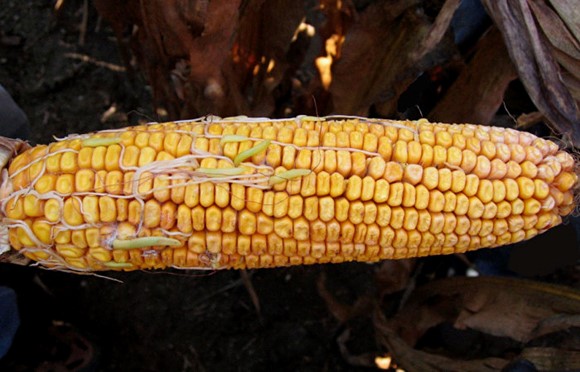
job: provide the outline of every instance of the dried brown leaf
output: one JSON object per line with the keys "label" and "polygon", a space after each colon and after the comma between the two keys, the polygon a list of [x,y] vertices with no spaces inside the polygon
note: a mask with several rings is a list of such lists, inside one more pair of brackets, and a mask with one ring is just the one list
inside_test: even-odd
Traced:
{"label": "dried brown leaf", "polygon": [[432,50],[420,59],[414,59],[413,53],[427,35],[432,26],[429,20],[414,7],[408,2],[409,6],[394,18],[389,1],[377,1],[372,3],[360,14],[356,22],[350,27],[343,45],[341,58],[332,65],[333,78],[329,90],[332,95],[334,113],[366,115],[373,104],[380,104],[380,114],[386,116],[395,114],[397,101],[402,92],[424,71],[451,56],[451,51],[440,44],[436,51]]}
{"label": "dried brown leaf", "polygon": [[521,355],[524,358],[532,362],[537,369],[541,371],[576,371],[580,370],[580,351],[574,350],[563,350],[558,348],[542,347],[532,347],[524,349]]}
{"label": "dried brown leaf", "polygon": [[302,1],[286,0],[262,1],[250,1],[245,8],[240,20],[240,25],[234,46],[234,52],[233,69],[235,76],[230,83],[235,83],[236,89],[242,96],[246,107],[238,112],[258,116],[264,116],[271,115],[275,108],[275,101],[272,92],[280,83],[290,65],[287,54],[296,31],[305,16],[305,6]]}
{"label": "dried brown leaf", "polygon": [[416,260],[410,259],[406,259],[402,260],[388,260],[384,261],[379,264],[375,273],[375,279],[379,293],[379,297],[398,292],[408,287],[409,284],[412,278],[412,273],[416,265]]}
{"label": "dried brown leaf", "polygon": [[434,49],[441,40],[448,29],[454,14],[461,2],[461,0],[446,0],[434,23],[421,43],[420,48],[412,52],[414,59],[419,59],[429,52]]}
{"label": "dried brown leaf", "polygon": [[388,349],[392,355],[395,362],[405,370],[409,372],[454,371],[460,372],[464,371],[485,372],[499,371],[508,364],[508,360],[497,358],[489,358],[470,360],[466,360],[454,359],[439,355],[429,353],[415,349],[411,346],[402,338],[396,332],[385,318],[381,312],[376,312],[373,320],[377,334],[377,338],[378,342]]}
{"label": "dried brown leaf", "polygon": [[557,12],[565,23],[574,36],[575,36],[576,40],[580,42],[580,8],[578,4],[577,0],[549,0],[551,5],[555,8]]}
{"label": "dried brown leaf", "polygon": [[576,59],[580,59],[580,45],[578,41],[567,28],[564,22],[557,13],[542,0],[531,0],[529,3],[530,7],[542,30],[552,45],[561,51]]}
{"label": "dried brown leaf", "polygon": [[[488,12],[502,33],[512,60],[518,71],[519,76],[533,102],[554,127],[558,131],[570,139],[575,146],[580,146],[580,110],[571,93],[561,79],[561,71],[544,35],[539,30],[527,0],[511,0],[505,1],[483,0]],[[562,17],[561,10],[555,7],[566,24],[570,27],[570,19]],[[571,29],[576,38],[575,30]],[[572,12],[578,11],[567,9]]]}
{"label": "dried brown leaf", "polygon": [[510,59],[501,37],[501,33],[496,28],[492,28],[480,41],[477,46],[477,50],[474,56],[467,66],[462,70],[459,76],[430,113],[429,118],[434,121],[451,122],[463,122],[485,124],[490,123],[503,101],[505,91],[511,81],[517,78],[517,73]]}
{"label": "dried brown leaf", "polygon": [[412,345],[428,329],[444,320],[453,322],[457,328],[471,328],[494,336],[507,337],[524,342],[530,340],[536,327],[544,320],[559,315],[580,314],[580,292],[572,289],[531,281],[503,278],[480,277],[476,278],[461,278],[457,277],[433,282],[415,291],[407,304],[393,320],[399,332]]}

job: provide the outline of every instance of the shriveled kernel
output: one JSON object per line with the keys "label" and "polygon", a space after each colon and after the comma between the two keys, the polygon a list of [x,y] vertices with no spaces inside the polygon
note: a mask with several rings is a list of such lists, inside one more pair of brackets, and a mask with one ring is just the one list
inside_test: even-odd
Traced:
{"label": "shriveled kernel", "polygon": [[330,192],[330,175],[328,172],[322,171],[316,175],[316,195],[320,196],[324,196],[329,194]]}
{"label": "shriveled kernel", "polygon": [[429,203],[428,207],[429,211],[434,213],[437,212],[441,212],[443,209],[445,205],[445,198],[442,192],[438,190],[434,190],[430,191],[429,199]]}
{"label": "shriveled kernel", "polygon": [[429,167],[424,169],[423,176],[422,184],[430,190],[431,190],[437,187],[439,183],[439,173],[436,167]]}
{"label": "shriveled kernel", "polygon": [[443,211],[446,212],[452,212],[455,210],[456,206],[457,198],[456,194],[450,191],[446,191],[444,194],[445,201]]}
{"label": "shriveled kernel", "polygon": [[350,177],[347,182],[346,188],[346,192],[345,194],[346,198],[352,201],[360,199],[362,188],[362,179],[358,176],[354,176]]}
{"label": "shriveled kernel", "polygon": [[484,204],[489,202],[493,199],[494,193],[493,185],[492,181],[491,181],[487,179],[482,179],[479,183],[478,191],[476,195]]}
{"label": "shriveled kernel", "polygon": [[384,179],[390,183],[401,181],[403,177],[404,172],[403,168],[400,163],[392,162],[387,162],[385,168]]}
{"label": "shriveled kernel", "polygon": [[411,207],[415,205],[416,199],[416,191],[414,186],[408,183],[403,183],[403,194],[402,205],[405,207]]}
{"label": "shriveled kernel", "polygon": [[318,205],[318,198],[316,197],[309,197],[305,199],[304,200],[304,213],[303,211],[304,216],[307,220],[312,221],[318,218],[318,212],[319,214]]}
{"label": "shriveled kernel", "polygon": [[466,149],[462,151],[462,161],[460,166],[466,173],[470,173],[475,167],[477,163],[477,154],[469,149]]}
{"label": "shriveled kernel", "polygon": [[416,185],[421,182],[421,181],[423,177],[423,168],[421,165],[417,164],[409,164],[404,168],[403,181],[404,181],[413,185]]}
{"label": "shriveled kernel", "polygon": [[416,189],[415,190],[415,208],[419,210],[428,208],[429,203],[430,193],[428,189],[423,185],[417,185]]}
{"label": "shriveled kernel", "polygon": [[476,197],[472,197],[470,198],[469,199],[469,208],[467,214],[470,219],[476,219],[482,217],[482,216],[484,212],[484,205],[481,201],[481,200]]}
{"label": "shriveled kernel", "polygon": [[457,193],[462,192],[465,187],[466,181],[466,177],[465,173],[461,170],[454,170],[452,173],[451,188],[450,188],[452,192]]}
{"label": "shriveled kernel", "polygon": [[415,229],[417,226],[419,219],[419,215],[416,209],[412,208],[405,208],[404,211],[405,211],[404,216],[403,226],[406,230],[410,231]]}
{"label": "shriveled kernel", "polygon": [[361,196],[360,196],[362,201],[367,201],[373,199],[374,195],[375,184],[375,180],[371,177],[369,176],[365,176],[362,181]]}
{"label": "shriveled kernel", "polygon": [[399,229],[403,227],[405,214],[405,209],[404,209],[400,207],[396,207],[391,209],[391,213],[390,224],[391,227],[396,230]]}
{"label": "shriveled kernel", "polygon": [[482,155],[481,155],[477,157],[476,167],[473,170],[473,174],[477,175],[480,178],[487,178],[489,175],[491,171],[491,165],[490,160],[486,157]]}
{"label": "shriveled kernel", "polygon": [[500,180],[493,180],[492,183],[493,196],[492,197],[493,202],[498,203],[506,198],[506,186],[504,182]]}
{"label": "shriveled kernel", "polygon": [[398,206],[402,204],[404,189],[404,185],[400,182],[395,182],[397,183],[390,184],[389,191],[389,197],[387,203],[392,207]]}
{"label": "shriveled kernel", "polygon": [[438,189],[443,192],[444,192],[450,189],[452,182],[452,174],[451,170],[447,168],[442,168],[444,169],[439,169],[439,176]]}
{"label": "shriveled kernel", "polygon": [[479,177],[474,174],[470,174],[466,176],[466,184],[464,189],[463,192],[467,197],[472,196],[476,194],[479,188],[479,183],[480,181]]}
{"label": "shriveled kernel", "polygon": [[513,200],[511,203],[512,214],[517,215],[522,214],[524,210],[524,204],[523,200],[518,198],[518,199]]}
{"label": "shriveled kernel", "polygon": [[332,173],[330,177],[330,196],[335,197],[342,196],[345,191],[346,187],[346,183],[343,175],[342,175],[338,173]]}

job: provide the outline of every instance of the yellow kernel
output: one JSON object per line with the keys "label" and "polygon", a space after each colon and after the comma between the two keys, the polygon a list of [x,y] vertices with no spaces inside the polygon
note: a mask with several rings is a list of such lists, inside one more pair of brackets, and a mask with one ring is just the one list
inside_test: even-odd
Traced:
{"label": "yellow kernel", "polygon": [[534,182],[534,198],[541,200],[546,198],[549,196],[550,190],[548,184],[544,181],[540,179],[535,179]]}
{"label": "yellow kernel", "polygon": [[99,198],[99,205],[100,217],[101,221],[106,222],[112,222],[116,221],[117,217],[116,204],[114,199],[108,196],[104,196]]}
{"label": "yellow kernel", "polygon": [[347,182],[345,195],[347,199],[351,200],[351,201],[360,199],[361,195],[362,185],[362,179],[358,176],[354,176],[350,177]]}
{"label": "yellow kernel", "polygon": [[64,152],[60,160],[60,171],[64,173],[75,173],[78,169],[77,158],[77,154],[73,152]]}
{"label": "yellow kernel", "polygon": [[23,206],[24,214],[29,217],[41,217],[44,213],[44,209],[43,202],[39,200],[35,195],[29,194],[24,197]]}
{"label": "yellow kernel", "polygon": [[[107,193],[115,195],[121,195],[123,191],[123,181],[124,174],[117,170],[113,171],[107,173],[105,180],[105,189]],[[78,188],[77,191],[81,191]]]}
{"label": "yellow kernel", "polygon": [[382,179],[378,179],[375,184],[373,200],[377,203],[383,203],[387,201],[388,200],[389,192],[389,184],[386,180]]}
{"label": "yellow kernel", "polygon": [[386,180],[390,183],[395,183],[393,182],[401,181],[403,178],[404,171],[402,165],[398,163],[394,162],[387,162],[386,165],[385,169],[384,178]]}
{"label": "yellow kernel", "polygon": [[408,183],[403,183],[403,194],[402,205],[405,207],[410,207],[415,205],[416,199],[416,191],[414,186]]}
{"label": "yellow kernel", "polygon": [[71,194],[74,190],[74,178],[75,178],[73,174],[63,174],[59,176],[58,176],[55,187],[56,191],[61,194]]}
{"label": "yellow kernel", "polygon": [[49,223],[39,220],[33,222],[31,227],[34,234],[42,243],[47,244],[52,244],[52,237],[51,226]]}
{"label": "yellow kernel", "polygon": [[529,198],[534,195],[535,187],[534,182],[530,179],[526,177],[520,177],[516,179],[516,180],[519,190],[519,197],[523,199],[525,199]]}
{"label": "yellow kernel", "polygon": [[91,168],[92,157],[93,149],[92,147],[84,147],[79,151],[77,159],[79,169],[80,168]]}
{"label": "yellow kernel", "polygon": [[434,152],[432,146],[426,144],[422,144],[421,149],[422,149],[421,154],[421,158],[419,162],[423,167],[427,167],[433,165]]}
{"label": "yellow kernel", "polygon": [[428,209],[431,212],[441,212],[443,209],[445,205],[445,198],[442,192],[438,190],[430,190]]}
{"label": "yellow kernel", "polygon": [[[26,216],[23,205],[23,199],[20,197],[13,197],[8,200],[6,207],[6,216],[11,219],[20,220],[24,219]],[[45,210],[44,214],[46,215],[46,202],[45,205]],[[47,202],[51,200],[57,200],[53,199],[49,199]],[[58,210],[55,211],[58,212]]]}
{"label": "yellow kernel", "polygon": [[239,213],[238,218],[238,229],[241,234],[248,235],[253,235],[256,231],[257,225],[256,218],[255,214],[247,210],[244,210]]}
{"label": "yellow kernel", "polygon": [[468,173],[472,171],[475,167],[477,163],[477,157],[476,153],[468,149],[462,151],[462,161],[460,167],[465,171],[463,172]]}
{"label": "yellow kernel", "polygon": [[[87,223],[95,223],[99,221],[99,197],[90,195],[83,197],[82,203],[83,211],[84,218]],[[46,213],[46,207],[45,210]]]}
{"label": "yellow kernel", "polygon": [[421,181],[423,177],[423,168],[421,165],[415,164],[408,164],[405,168],[404,170],[403,181],[407,182],[413,185],[416,185],[421,182]]}
{"label": "yellow kernel", "polygon": [[204,231],[205,229],[205,209],[199,205],[191,209],[191,214],[192,226],[193,230],[198,231]]}
{"label": "yellow kernel", "polygon": [[78,198],[69,198],[64,201],[63,212],[64,221],[68,224],[72,226],[77,226],[83,224],[83,217],[81,213],[81,206]]}
{"label": "yellow kernel", "polygon": [[497,179],[501,179],[505,177],[508,171],[508,169],[507,165],[503,160],[496,158],[490,161],[490,172],[488,176],[488,178],[493,180]]}
{"label": "yellow kernel", "polygon": [[478,191],[476,195],[484,204],[489,202],[493,199],[494,193],[493,185],[492,181],[486,179],[482,179],[479,183]]}
{"label": "yellow kernel", "polygon": [[310,221],[312,221],[318,218],[318,198],[316,197],[311,197],[304,199],[304,217]]}
{"label": "yellow kernel", "polygon": [[399,182],[398,182],[391,184],[389,188],[389,197],[387,203],[392,207],[401,205],[403,199],[403,195],[404,189],[403,183]]}

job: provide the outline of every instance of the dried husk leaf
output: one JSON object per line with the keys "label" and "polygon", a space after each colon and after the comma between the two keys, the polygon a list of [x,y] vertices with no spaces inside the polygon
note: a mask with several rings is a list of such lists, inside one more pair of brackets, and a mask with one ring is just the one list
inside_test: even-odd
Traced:
{"label": "dried husk leaf", "polygon": [[[562,71],[547,39],[542,32],[541,23],[539,27],[530,6],[530,0],[512,0],[504,1],[482,0],[488,12],[503,35],[508,51],[522,81],[531,99],[555,129],[569,139],[574,146],[580,146],[580,111],[579,106],[568,87],[562,80]],[[571,3],[563,2],[556,7],[560,16],[577,40],[576,25],[570,27],[574,22],[569,16],[579,11],[571,9]],[[572,12],[565,17],[561,16],[564,11]],[[556,27],[552,21],[551,27]]]}

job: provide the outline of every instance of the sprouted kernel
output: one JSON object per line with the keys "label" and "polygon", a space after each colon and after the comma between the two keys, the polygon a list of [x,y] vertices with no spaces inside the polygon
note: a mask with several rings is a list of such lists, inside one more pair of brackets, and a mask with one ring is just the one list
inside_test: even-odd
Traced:
{"label": "sprouted kernel", "polygon": [[234,158],[234,164],[236,167],[240,165],[245,160],[266,150],[272,141],[269,139],[267,140],[261,141],[261,142],[251,148],[240,153]]}
{"label": "sprouted kernel", "polygon": [[123,250],[141,248],[149,247],[154,246],[179,246],[182,244],[179,240],[171,238],[161,237],[144,237],[138,238],[125,240],[115,239],[112,244],[113,249],[119,249]]}
{"label": "sprouted kernel", "polygon": [[223,145],[227,143],[241,142],[249,139],[248,138],[247,136],[239,135],[223,135],[220,141],[220,145]]}
{"label": "sprouted kernel", "polygon": [[110,268],[117,269],[133,268],[133,264],[124,262],[104,262],[103,265]]}
{"label": "sprouted kernel", "polygon": [[273,185],[281,183],[296,178],[305,176],[311,173],[313,171],[309,169],[293,169],[291,170],[285,171],[278,174],[274,175],[269,178],[269,185]]}
{"label": "sprouted kernel", "polygon": [[205,175],[209,177],[232,176],[240,175],[244,173],[245,169],[241,167],[237,167],[233,168],[200,168],[196,169],[196,173],[200,173]]}
{"label": "sprouted kernel", "polygon": [[121,138],[117,137],[106,137],[102,138],[90,138],[83,140],[81,144],[82,144],[83,147],[92,147],[107,146],[120,143],[121,142]]}

